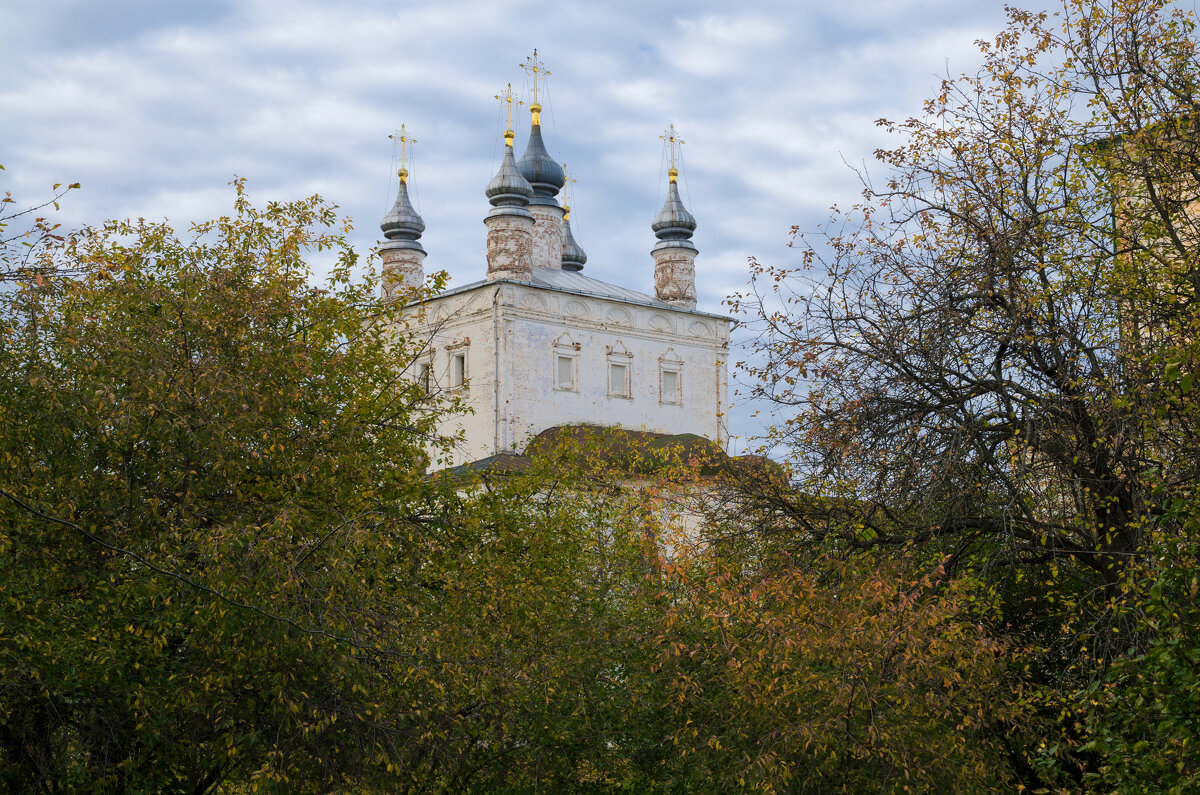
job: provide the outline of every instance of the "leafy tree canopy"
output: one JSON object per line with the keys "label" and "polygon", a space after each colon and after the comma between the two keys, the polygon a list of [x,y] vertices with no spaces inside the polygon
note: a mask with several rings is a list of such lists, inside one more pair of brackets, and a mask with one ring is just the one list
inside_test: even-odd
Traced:
{"label": "leafy tree canopy", "polygon": [[[1114,698],[1101,716],[1087,688],[1131,686],[1133,670],[1172,712],[1189,702],[1180,666],[1194,654],[1194,632],[1164,633],[1162,589],[1182,599],[1194,575],[1195,524],[1191,508],[1200,453],[1194,382],[1200,342],[1200,142],[1195,127],[1200,98],[1200,62],[1193,11],[1169,0],[1067,0],[1054,16],[1010,8],[1007,29],[979,45],[984,64],[976,74],[950,75],[917,116],[878,123],[899,139],[879,152],[859,204],[839,209],[818,234],[796,236],[803,263],[795,268],[752,263],[753,290],[733,300],[762,330],[747,371],[758,394],[782,407],[774,442],[787,448],[796,479],[785,489],[749,488],[730,514],[762,516],[763,536],[810,560],[834,551],[874,550],[977,577],[1002,607],[991,627],[1029,649],[1017,679],[1028,675],[1045,690],[1027,702],[1042,720],[1016,730],[1013,769],[1029,789],[1084,786],[1102,768],[1110,785],[1167,767],[1191,779],[1198,763],[1190,723],[1159,723],[1162,754],[1142,765],[1131,758],[1156,747]],[[1160,591],[1131,588],[1130,572],[1149,566]]]}
{"label": "leafy tree canopy", "polygon": [[[92,790],[203,791],[234,775],[291,782],[330,782],[372,763],[393,740],[376,683],[403,661],[415,666],[395,606],[402,584],[440,542],[437,518],[449,499],[424,479],[436,414],[403,373],[413,345],[384,331],[389,311],[374,298],[374,283],[350,277],[356,262],[335,212],[317,198],[254,208],[238,181],[235,214],[178,234],[165,223],[111,223],[46,245],[0,304],[0,579],[0,650],[7,676],[0,720],[0,773],[9,783]],[[324,251],[334,262],[327,284],[314,287],[305,255]]]}

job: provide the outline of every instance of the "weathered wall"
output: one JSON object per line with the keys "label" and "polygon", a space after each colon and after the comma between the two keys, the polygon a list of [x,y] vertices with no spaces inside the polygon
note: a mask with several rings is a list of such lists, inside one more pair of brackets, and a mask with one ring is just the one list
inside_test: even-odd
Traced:
{"label": "weathered wall", "polygon": [[402,284],[409,286],[418,286],[424,282],[423,262],[427,252],[412,248],[389,248],[386,243],[379,251],[383,264],[383,274],[382,295],[385,301],[393,301]]}
{"label": "weathered wall", "polygon": [[659,299],[681,307],[690,309],[695,308],[697,300],[695,285],[695,250],[679,247],[664,247],[651,252],[655,262],[655,283],[656,295]]}
{"label": "weathered wall", "polygon": [[487,227],[487,261],[488,265],[487,278],[491,280],[508,278],[522,280],[528,280],[532,265],[534,220],[527,215],[521,214],[498,213],[494,211],[484,220]]}
{"label": "weathered wall", "polygon": [[533,230],[533,266],[538,267],[562,269],[562,223],[563,211],[560,206],[532,204],[527,208],[536,221]]}
{"label": "weathered wall", "polygon": [[[441,424],[440,432],[447,435],[463,431],[465,440],[458,448],[451,459],[434,465],[436,469],[473,461],[494,454],[496,376],[493,313],[493,298],[503,285],[487,285],[464,294],[457,294],[431,300],[422,307],[412,307],[408,314],[413,317],[416,333],[424,338],[423,360],[431,367],[433,397],[462,398],[469,410]],[[450,386],[450,358],[453,353],[465,353],[467,363],[466,384],[456,390]],[[495,317],[499,319],[501,311],[497,302]]]}
{"label": "weathered wall", "polygon": [[[462,393],[474,412],[447,420],[446,431],[462,427],[466,440],[448,466],[473,461],[498,452],[519,452],[539,431],[558,425],[586,423],[670,433],[696,433],[723,444],[727,436],[725,417],[728,401],[727,359],[730,321],[703,313],[667,309],[502,282],[435,299],[426,304],[425,334],[429,336],[430,361],[440,384],[448,384],[451,352],[460,350],[467,355],[469,383]],[[631,389],[629,398],[608,395],[608,350],[628,353]],[[555,380],[556,346],[577,346],[575,389],[559,389]],[[681,373],[681,400],[677,405],[662,400],[660,375],[663,358]],[[500,329],[500,344],[497,350],[493,331]]]}

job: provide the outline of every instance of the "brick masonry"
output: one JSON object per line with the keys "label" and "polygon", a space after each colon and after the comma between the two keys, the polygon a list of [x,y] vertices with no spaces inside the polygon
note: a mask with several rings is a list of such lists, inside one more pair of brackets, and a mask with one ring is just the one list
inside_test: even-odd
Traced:
{"label": "brick masonry", "polygon": [[655,284],[656,294],[659,299],[683,308],[694,309],[697,303],[695,284],[695,268],[694,263],[697,252],[693,249],[674,247],[663,247],[652,252],[655,263]]}
{"label": "brick masonry", "polygon": [[487,279],[492,280],[504,278],[522,280],[530,280],[533,257],[533,235],[534,221],[526,215],[496,213],[485,220],[487,227],[487,260],[488,264]]}

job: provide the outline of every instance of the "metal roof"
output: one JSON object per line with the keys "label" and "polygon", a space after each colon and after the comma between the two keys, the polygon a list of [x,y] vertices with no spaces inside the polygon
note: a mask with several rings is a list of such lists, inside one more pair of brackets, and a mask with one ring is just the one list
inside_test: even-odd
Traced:
{"label": "metal roof", "polygon": [[576,272],[549,268],[533,267],[531,280],[526,281],[510,279],[482,280],[445,291],[429,300],[471,291],[479,288],[502,283],[510,283],[527,287],[546,289],[652,307],[728,321],[735,320],[724,315],[680,307],[660,300],[648,294],[611,284]]}
{"label": "metal roof", "polygon": [[671,305],[645,293],[621,287],[584,275],[579,272],[562,270],[555,268],[544,268],[534,267],[532,273],[531,284],[571,292],[615,299],[627,302],[659,306],[665,308],[676,308]]}

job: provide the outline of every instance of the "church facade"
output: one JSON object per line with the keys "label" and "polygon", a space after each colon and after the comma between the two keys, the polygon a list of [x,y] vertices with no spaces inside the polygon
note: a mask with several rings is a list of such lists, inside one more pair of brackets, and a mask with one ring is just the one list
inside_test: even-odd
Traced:
{"label": "church facade", "polygon": [[[587,257],[570,232],[569,208],[559,204],[558,195],[565,183],[564,171],[545,149],[535,94],[529,140],[519,161],[514,155],[512,130],[505,131],[505,154],[499,170],[484,192],[492,208],[485,215],[487,263],[485,278],[405,307],[405,319],[425,343],[412,374],[431,392],[449,392],[470,410],[445,419],[441,431],[463,437],[451,460],[436,461],[434,467],[454,466],[521,451],[534,435],[557,426],[587,425],[702,436],[724,446],[727,435],[729,317],[696,310],[695,269],[696,247],[690,242],[696,223],[680,198],[674,164],[670,170],[667,201],[650,226],[657,240],[650,253],[655,271],[655,296],[625,288],[582,273]],[[423,283],[425,251],[418,240],[425,227],[407,196],[406,170],[402,169],[397,201],[382,223],[385,297],[395,297],[399,286]]]}

